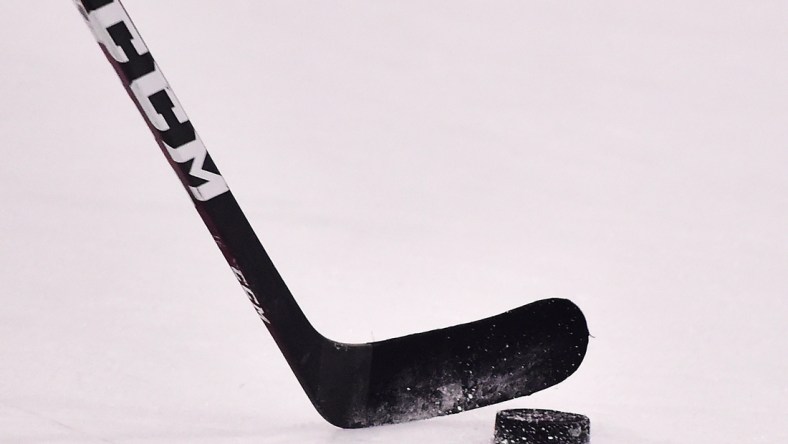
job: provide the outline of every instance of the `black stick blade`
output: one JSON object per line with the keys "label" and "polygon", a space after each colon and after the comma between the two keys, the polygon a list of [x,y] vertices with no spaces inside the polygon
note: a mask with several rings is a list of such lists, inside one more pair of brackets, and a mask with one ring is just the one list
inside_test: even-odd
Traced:
{"label": "black stick blade", "polygon": [[[315,395],[310,397],[321,415],[332,424],[345,428],[357,428],[416,420],[457,413],[531,394],[561,382],[577,369],[585,356],[589,334],[585,318],[577,306],[566,299],[546,299],[529,304],[496,316],[465,324],[364,345],[334,344],[321,352],[321,371]],[[352,369],[347,365],[354,362]]]}

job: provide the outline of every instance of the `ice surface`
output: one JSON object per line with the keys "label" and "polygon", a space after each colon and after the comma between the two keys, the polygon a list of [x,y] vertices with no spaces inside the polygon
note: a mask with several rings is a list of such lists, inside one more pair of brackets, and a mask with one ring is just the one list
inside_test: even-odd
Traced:
{"label": "ice surface", "polygon": [[[787,442],[788,308],[788,53],[785,2],[624,2],[387,2],[127,1],[127,8],[291,289],[319,330],[338,341],[369,341],[470,321],[545,297],[569,297],[585,310],[593,336],[584,366],[564,383],[538,394],[499,406],[571,410],[590,416],[595,444]],[[337,430],[323,421],[309,404],[70,1],[1,2],[0,162],[0,232],[0,442],[115,443],[489,443],[496,407],[428,421],[356,431]]]}

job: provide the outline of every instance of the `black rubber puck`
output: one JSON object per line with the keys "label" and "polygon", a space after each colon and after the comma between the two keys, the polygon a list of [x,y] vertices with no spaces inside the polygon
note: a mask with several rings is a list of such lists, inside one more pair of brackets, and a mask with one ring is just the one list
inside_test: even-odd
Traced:
{"label": "black rubber puck", "polygon": [[590,421],[588,417],[577,414],[550,410],[530,409],[511,409],[499,411],[496,416],[494,444],[588,444],[590,439]]}

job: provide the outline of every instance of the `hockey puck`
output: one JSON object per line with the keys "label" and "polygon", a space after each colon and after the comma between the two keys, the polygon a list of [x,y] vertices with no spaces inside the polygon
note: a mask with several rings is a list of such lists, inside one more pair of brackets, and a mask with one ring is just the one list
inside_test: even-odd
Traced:
{"label": "hockey puck", "polygon": [[550,410],[532,409],[509,409],[500,411],[496,414],[494,444],[588,444],[590,439],[590,421],[588,417],[577,414]]}

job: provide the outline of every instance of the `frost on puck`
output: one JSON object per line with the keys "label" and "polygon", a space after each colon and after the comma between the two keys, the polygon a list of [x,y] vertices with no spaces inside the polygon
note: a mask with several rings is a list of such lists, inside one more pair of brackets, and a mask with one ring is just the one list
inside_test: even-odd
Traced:
{"label": "frost on puck", "polygon": [[530,409],[509,409],[500,411],[496,414],[494,444],[588,444],[590,437],[590,422],[588,417],[577,414],[550,410]]}

